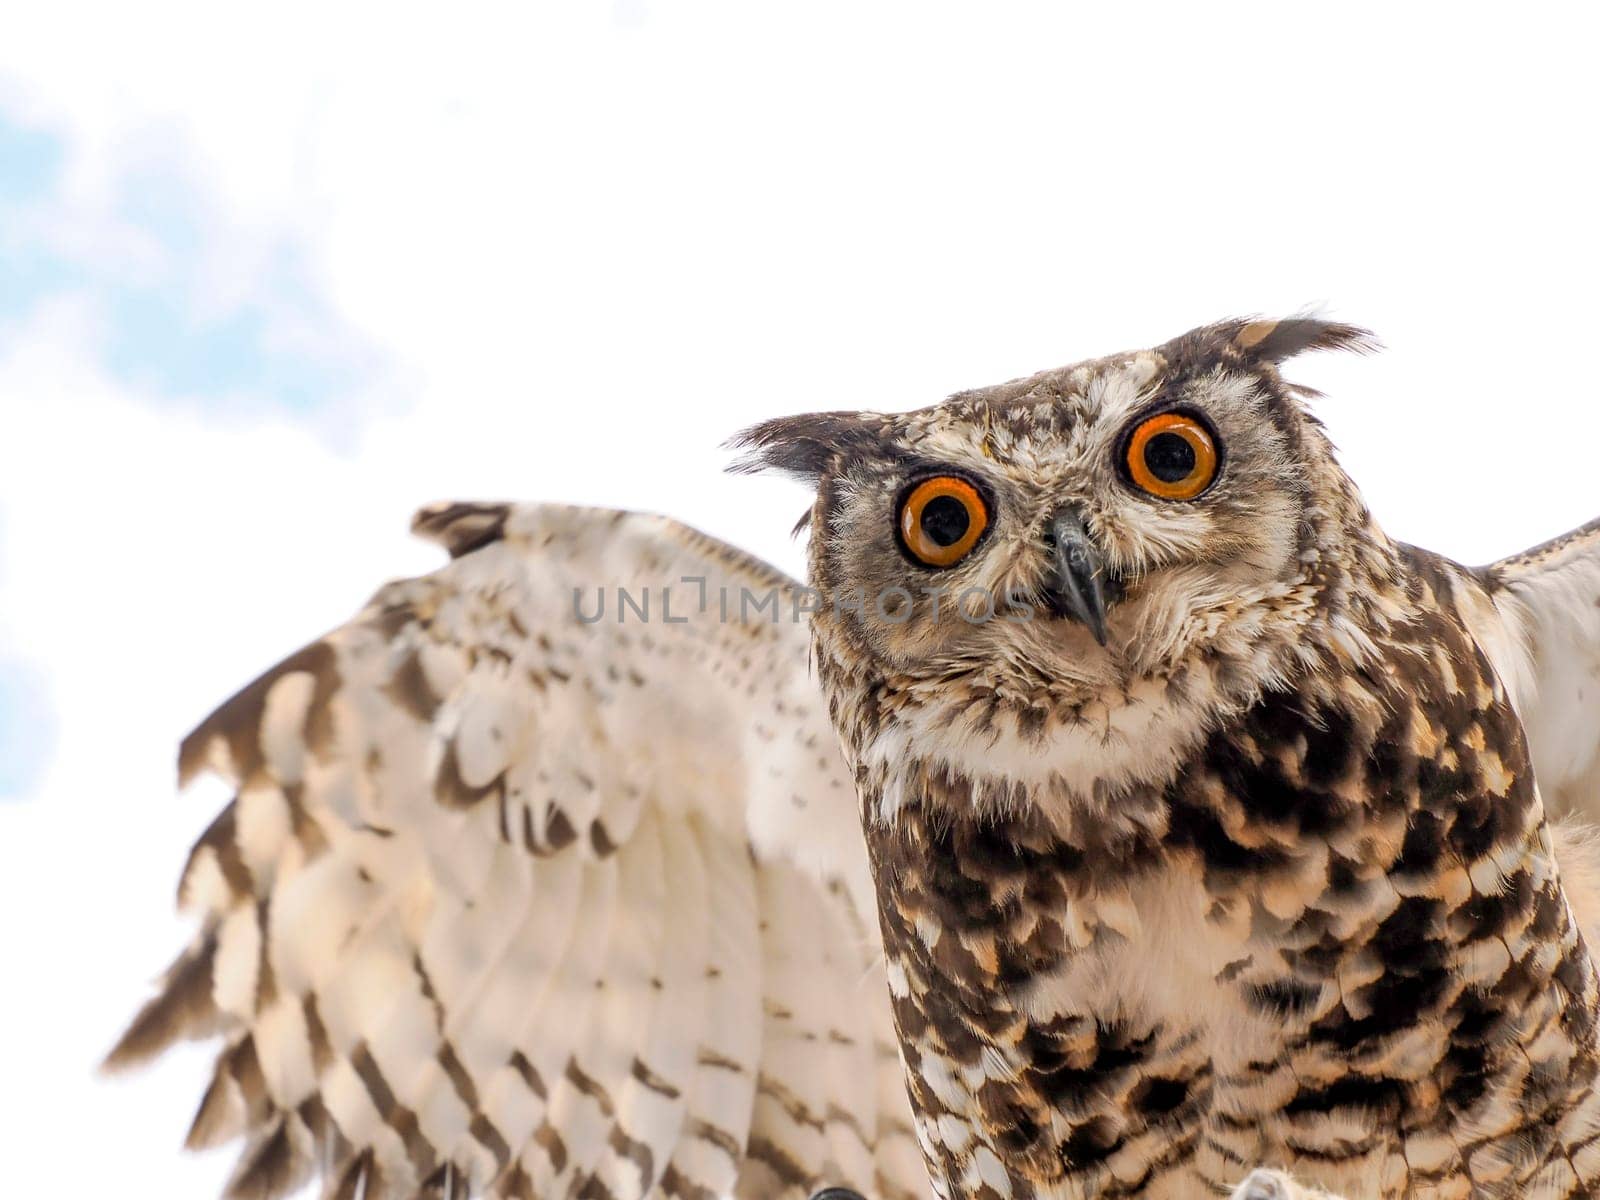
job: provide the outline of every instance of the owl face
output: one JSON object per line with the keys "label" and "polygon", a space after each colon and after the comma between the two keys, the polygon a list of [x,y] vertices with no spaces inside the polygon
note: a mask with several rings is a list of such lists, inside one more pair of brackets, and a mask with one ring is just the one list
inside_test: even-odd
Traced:
{"label": "owl face", "polygon": [[1259,625],[1304,574],[1319,496],[1346,487],[1320,429],[1276,371],[1276,363],[1301,348],[1362,344],[1365,334],[1345,326],[1298,320],[1275,323],[1234,322],[1193,331],[1157,349],[1098,360],[955,396],[935,406],[899,415],[834,413],[772,421],[746,433],[756,466],[785,469],[816,481],[809,558],[823,608],[814,618],[820,637],[841,639],[891,681],[982,680],[1030,705],[1072,705],[1170,673],[1218,638],[1259,634]]}

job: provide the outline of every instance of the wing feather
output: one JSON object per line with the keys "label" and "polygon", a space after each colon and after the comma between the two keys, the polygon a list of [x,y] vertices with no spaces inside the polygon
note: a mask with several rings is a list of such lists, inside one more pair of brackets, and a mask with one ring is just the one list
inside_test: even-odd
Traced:
{"label": "wing feather", "polygon": [[817,973],[818,1015],[822,1021],[823,1050],[829,1070],[823,1091],[825,1131],[832,1161],[838,1164],[840,1178],[874,1178],[874,1147],[879,1097],[875,1077],[874,1046],[862,996],[864,975],[858,929],[841,909],[840,897],[830,896],[824,906],[825,923],[819,925],[822,970]]}
{"label": "wing feather", "polygon": [[649,1024],[633,1046],[633,1055],[616,1097],[615,1139],[598,1175],[614,1197],[643,1197],[657,1186],[682,1132],[685,1096],[704,1017],[704,954],[708,933],[707,899],[699,852],[689,831],[681,823],[650,816],[661,844],[666,894],[663,905],[663,935],[656,974],[647,982],[653,1004]]}
{"label": "wing feather", "polygon": [[619,892],[605,960],[593,979],[592,994],[585,1004],[590,1016],[589,1029],[572,1055],[552,1103],[552,1118],[564,1132],[569,1160],[556,1176],[554,1194],[567,1195],[580,1191],[598,1173],[612,1140],[627,1137],[618,1122],[617,1101],[638,1045],[641,1027],[649,1026],[656,992],[651,987],[665,936],[664,909],[667,895],[661,849],[653,819],[646,819],[619,852]]}
{"label": "wing feather", "polygon": [[[415,526],[448,548],[453,561],[432,575],[386,585],[354,620],[286,660],[219,707],[181,746],[180,779],[217,772],[235,784],[236,797],[195,845],[178,890],[199,929],[107,1062],[136,1063],[182,1038],[222,1036],[213,1076],[189,1136],[194,1147],[245,1139],[228,1194],[272,1200],[320,1176],[324,1196],[648,1197],[797,1196],[829,1183],[897,1197],[928,1193],[904,1159],[909,1113],[893,1060],[886,995],[862,901],[869,893],[850,786],[809,673],[806,630],[783,613],[795,585],[755,560],[663,518],[545,506],[456,505],[424,511]],[[603,591],[602,619],[584,615]]]}
{"label": "wing feather", "polygon": [[1548,809],[1557,814],[1574,813],[1600,819],[1600,521],[1594,521],[1562,537],[1491,566],[1481,573],[1506,633],[1497,664],[1512,691],[1525,729],[1538,783]]}
{"label": "wing feather", "polygon": [[762,1050],[762,1005],[756,881],[745,846],[697,816],[686,822],[696,838],[704,865],[708,897],[713,897],[703,968],[706,1019],[695,1052],[694,1069],[687,1094],[689,1101],[683,1132],[661,1181],[663,1194],[683,1200],[705,1200],[730,1194],[745,1153]]}

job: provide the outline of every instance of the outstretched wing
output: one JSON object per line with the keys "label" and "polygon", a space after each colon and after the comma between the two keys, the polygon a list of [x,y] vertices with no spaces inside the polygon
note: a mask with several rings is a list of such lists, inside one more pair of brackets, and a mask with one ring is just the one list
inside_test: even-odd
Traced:
{"label": "outstretched wing", "polygon": [[1556,813],[1577,813],[1600,819],[1600,520],[1485,569],[1482,574],[1508,637],[1500,668],[1513,694],[1526,731],[1536,776],[1547,808]]}
{"label": "outstretched wing", "polygon": [[210,768],[234,782],[238,793],[192,851],[179,901],[200,915],[198,933],[107,1061],[137,1062],[183,1037],[221,1037],[215,1072],[188,1139],[196,1148],[245,1137],[231,1196],[276,1198],[319,1176],[331,1197],[801,1197],[828,1183],[891,1197],[926,1194],[888,1015],[853,794],[808,670],[808,643],[793,581],[727,546],[660,517],[554,506],[452,505],[419,513],[416,529],[446,544],[453,561],[432,575],[386,585],[353,621],[291,657],[217,709],[182,745],[181,779]]}

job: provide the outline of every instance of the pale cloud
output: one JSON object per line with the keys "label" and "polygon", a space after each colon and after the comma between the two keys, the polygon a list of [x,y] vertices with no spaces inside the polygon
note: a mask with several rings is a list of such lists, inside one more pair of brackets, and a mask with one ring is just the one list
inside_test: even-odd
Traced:
{"label": "pale cloud", "polygon": [[173,156],[148,151],[132,157],[105,196],[85,198],[66,185],[69,141],[10,122],[0,112],[0,164],[8,178],[0,193],[0,320],[17,321],[42,304],[69,301],[92,327],[94,358],[117,380],[164,404],[200,403],[218,418],[247,416],[263,408],[295,409],[334,435],[368,416],[361,402],[377,399],[387,358],[342,324],[306,283],[298,251],[284,231],[275,238],[239,239]]}
{"label": "pale cloud", "polygon": [[[171,798],[173,744],[186,727],[253,673],[350,613],[382,580],[438,561],[404,534],[411,508],[435,498],[555,498],[667,510],[798,570],[788,529],[806,501],[795,485],[723,477],[721,439],[759,417],[810,408],[901,407],[1080,356],[1153,341],[1226,313],[1287,311],[1315,301],[1378,329],[1392,348],[1373,360],[1307,361],[1294,374],[1330,393],[1321,409],[1379,514],[1396,533],[1471,560],[1487,559],[1579,523],[1599,510],[1585,429],[1596,387],[1576,370],[1596,320],[1596,185],[1588,154],[1595,15],[1573,8],[1559,26],[1375,6],[1127,6],[925,5],[573,4],[437,7],[61,3],[10,18],[0,52],[0,110],[60,147],[47,194],[0,230],[0,246],[42,247],[70,269],[0,316],[0,656],[41,675],[54,743],[26,802],[0,807],[0,957],[12,965],[0,1055],[26,1082],[6,1089],[0,1124],[30,1150],[11,1164],[13,1191],[211,1195],[222,1164],[175,1153],[203,1074],[198,1053],[116,1088],[91,1083],[90,1066],[183,931],[168,914],[177,864],[219,797]],[[181,303],[163,359],[195,374],[129,369],[116,350],[128,328],[108,284]],[[253,314],[254,359],[208,370],[196,332]],[[306,412],[273,403],[294,363],[331,364]]]}
{"label": "pale cloud", "polygon": [[[27,1086],[0,1099],[1,1119],[32,1150],[17,1187],[46,1194],[135,1194],[159,1180],[169,1195],[215,1195],[220,1162],[179,1160],[176,1149],[204,1076],[198,1055],[181,1055],[137,1085],[112,1087],[94,1082],[93,1069],[149,975],[174,952],[182,929],[171,915],[172,882],[185,849],[220,802],[216,792],[173,799],[174,741],[203,710],[291,643],[341,617],[368,587],[326,541],[310,538],[294,549],[327,588],[279,587],[263,577],[262,564],[287,551],[276,533],[241,527],[231,496],[284,505],[284,532],[320,524],[314,497],[334,495],[344,463],[311,434],[280,423],[242,432],[211,429],[195,415],[129,394],[94,367],[92,323],[67,303],[52,303],[0,344],[0,384],[10,433],[25,410],[25,435],[0,441],[0,508],[7,517],[0,582],[0,658],[14,653],[45,675],[27,714],[53,714],[54,752],[27,802],[0,806],[0,957],[8,964],[0,1056]],[[306,493],[271,500],[276,480],[303,479]]]}
{"label": "pale cloud", "polygon": [[[397,373],[389,389],[452,430],[518,429],[518,408],[541,410],[565,434],[607,406],[628,416],[612,428],[662,446],[711,444],[753,414],[829,404],[901,405],[1108,347],[1139,344],[1225,312],[1282,311],[1321,301],[1378,328],[1394,348],[1378,363],[1307,370],[1352,382],[1329,416],[1394,525],[1471,557],[1512,548],[1518,535],[1480,489],[1454,490],[1447,508],[1419,494],[1411,472],[1475,457],[1509,390],[1525,405],[1569,389],[1553,345],[1582,344],[1592,322],[1595,184],[1582,145],[1594,90],[1583,58],[1597,17],[1573,8],[1560,27],[1354,4],[1335,19],[1273,6],[996,6],[980,19],[949,5],[670,5],[625,22],[601,4],[463,5],[446,22],[424,7],[287,5],[251,14],[210,5],[37,6],[9,34],[0,62],[22,107],[72,135],[66,193],[85,208],[116,191],[132,161],[181,163],[218,229],[206,252],[247,277],[264,247],[294,245],[329,323],[378,348]],[[1539,473],[1565,521],[1585,512],[1579,463]],[[1532,421],[1496,437],[1506,456],[1528,464],[1553,452]],[[1392,456],[1363,448],[1374,428]]]}

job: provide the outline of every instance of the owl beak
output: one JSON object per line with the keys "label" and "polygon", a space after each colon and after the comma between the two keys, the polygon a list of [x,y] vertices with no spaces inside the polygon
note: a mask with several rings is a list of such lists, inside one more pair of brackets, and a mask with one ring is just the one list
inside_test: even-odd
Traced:
{"label": "owl beak", "polygon": [[1047,538],[1053,557],[1053,571],[1047,601],[1054,615],[1075,619],[1085,626],[1100,645],[1106,646],[1106,565],[1102,554],[1091,538],[1081,516],[1075,509],[1065,509],[1052,519]]}

